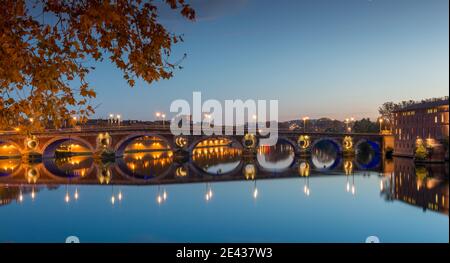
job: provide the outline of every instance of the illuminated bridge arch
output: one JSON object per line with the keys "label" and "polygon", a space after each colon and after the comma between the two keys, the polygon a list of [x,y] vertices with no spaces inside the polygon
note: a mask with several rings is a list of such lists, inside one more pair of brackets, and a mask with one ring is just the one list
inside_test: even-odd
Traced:
{"label": "illuminated bridge arch", "polygon": [[95,148],[86,140],[80,137],[73,136],[69,137],[64,137],[60,136],[62,137],[57,137],[53,138],[47,142],[42,147],[42,154],[43,158],[51,158],[55,157],[55,152],[58,147],[63,143],[67,142],[68,141],[73,141],[79,143],[80,143],[84,146],[87,147],[90,152],[93,153],[95,152]]}
{"label": "illuminated bridge arch", "polygon": [[[214,135],[210,136],[203,136],[199,138],[196,138],[190,145],[188,149],[189,153],[192,154],[194,149],[201,143],[204,142],[220,140],[226,140],[230,141],[230,147],[238,148],[239,149],[243,149],[243,147],[241,143],[240,143],[238,139],[232,136],[217,135]],[[210,146],[214,147],[214,144]]]}
{"label": "illuminated bridge arch", "polygon": [[168,150],[176,149],[174,147],[174,146],[171,141],[170,141],[166,138],[163,136],[153,133],[144,132],[142,133],[135,133],[128,136],[122,139],[116,143],[115,148],[116,156],[121,157],[119,156],[123,156],[124,153],[126,148],[130,145],[130,143],[137,139],[145,137],[154,137],[160,139],[168,146]]}
{"label": "illuminated bridge arch", "polygon": [[[0,145],[7,146],[6,145],[12,146],[16,150],[22,155],[25,151],[20,145],[15,142],[11,140],[5,139],[0,139]],[[0,146],[1,147],[3,146]]]}
{"label": "illuminated bridge arch", "polygon": [[42,167],[44,172],[50,177],[57,180],[62,180],[69,179],[73,180],[76,179],[80,179],[86,177],[92,176],[93,172],[95,175],[95,167],[94,160],[91,158],[87,158],[83,162],[88,165],[86,168],[82,168],[78,170],[83,170],[83,174],[76,170],[72,169],[68,170],[70,171],[65,171],[59,167],[57,163],[53,160],[48,159],[44,159]]}

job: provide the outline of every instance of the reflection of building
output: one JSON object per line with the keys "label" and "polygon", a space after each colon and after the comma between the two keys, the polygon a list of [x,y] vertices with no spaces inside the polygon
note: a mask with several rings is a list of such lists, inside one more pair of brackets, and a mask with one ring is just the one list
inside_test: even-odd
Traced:
{"label": "reflection of building", "polygon": [[0,189],[0,206],[9,204],[14,200],[18,200],[18,196],[20,195],[20,191],[18,187],[13,187],[1,186]]}
{"label": "reflection of building", "polygon": [[441,164],[432,164],[425,166],[415,166],[414,162],[410,159],[402,158],[395,158],[394,160],[395,170],[388,180],[388,187],[381,189],[386,198],[390,200],[399,200],[415,206],[421,207],[425,210],[429,210],[438,211],[442,213],[448,214],[449,206],[449,195],[448,172],[448,166]]}
{"label": "reflection of building", "polygon": [[423,141],[428,146],[434,149],[433,150],[432,159],[444,159],[445,150],[444,144],[449,143],[442,140],[448,139],[449,133],[449,104],[448,97],[442,99],[432,100],[414,104],[395,111],[394,116],[394,132],[395,136],[394,153],[395,155],[412,157],[414,154],[417,141]]}
{"label": "reflection of building", "polygon": [[268,162],[275,163],[279,161],[285,160],[291,157],[295,154],[292,146],[288,144],[277,144],[273,146],[263,146],[259,147],[257,151],[258,155],[264,156],[264,160]]}
{"label": "reflection of building", "polygon": [[21,202],[23,201],[24,195],[28,195],[28,194],[32,195],[32,199],[33,197],[37,192],[39,192],[40,188],[38,186],[37,188],[28,186],[20,187],[16,186],[0,185],[0,206],[7,205],[12,203],[12,201]]}
{"label": "reflection of building", "polygon": [[229,147],[223,146],[225,147],[220,147],[198,148],[194,149],[192,157],[193,160],[198,166],[203,167],[213,166],[215,165],[227,163],[233,163],[241,159],[242,150],[235,148]]}

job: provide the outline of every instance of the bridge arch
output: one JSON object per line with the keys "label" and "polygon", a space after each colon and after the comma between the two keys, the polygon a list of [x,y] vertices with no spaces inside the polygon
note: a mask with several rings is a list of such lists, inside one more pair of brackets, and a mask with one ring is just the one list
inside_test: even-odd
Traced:
{"label": "bridge arch", "polygon": [[355,145],[355,150],[357,151],[360,146],[365,143],[366,143],[373,149],[376,154],[381,154],[382,152],[382,150],[379,142],[368,139],[360,139]]}
{"label": "bridge arch", "polygon": [[127,166],[123,159],[122,158],[118,160],[118,161],[114,167],[114,170],[123,178],[131,181],[148,182],[152,182],[157,181],[166,177],[174,172],[174,164],[173,162],[166,167],[161,173],[154,175],[156,174],[150,175],[145,175],[137,173],[132,172]]}
{"label": "bridge arch", "polygon": [[297,153],[300,151],[298,143],[297,143],[293,140],[287,137],[283,136],[279,136],[277,142],[277,144],[281,142],[282,144],[283,142],[288,144],[292,147],[293,147],[294,152]]}
{"label": "bridge arch", "polygon": [[69,141],[74,141],[82,144],[89,149],[90,152],[93,153],[95,152],[95,148],[91,143],[84,139],[80,137],[76,136],[59,136],[54,138],[53,138],[46,142],[41,148],[41,153],[44,159],[45,158],[54,158],[55,156],[55,150],[63,143]]}
{"label": "bridge arch", "polygon": [[202,136],[199,138],[194,139],[190,144],[188,148],[188,151],[191,156],[193,152],[193,151],[201,142],[211,140],[218,140],[225,139],[230,141],[231,143],[231,147],[235,147],[236,148],[241,149],[245,148],[243,146],[238,139],[233,136],[219,135],[213,135],[211,136]]}
{"label": "bridge arch", "polygon": [[[276,145],[270,147],[276,147],[284,145],[290,146],[292,148],[292,152],[278,152],[274,156],[272,151],[267,151],[263,148],[259,151],[256,157],[256,164],[258,169],[264,172],[275,173],[280,173],[290,169],[295,165],[296,161],[295,157],[299,150],[298,145],[293,141],[289,138],[283,136],[278,138]],[[280,159],[273,160],[273,157],[277,157],[275,156],[281,157],[285,157]],[[289,155],[283,156],[284,153],[288,153]],[[277,162],[276,166],[274,166],[274,162]],[[266,147],[267,146],[262,146],[262,147]]]}
{"label": "bridge arch", "polygon": [[[368,139],[361,139],[355,144],[355,148],[356,154],[355,163],[358,168],[358,169],[365,170],[376,168],[380,163],[381,161],[382,150],[379,142]],[[360,154],[360,148],[363,144],[367,144],[374,152],[374,156],[366,163],[364,163],[360,162],[359,158],[358,158]]]}
{"label": "bridge arch", "polygon": [[203,178],[208,177],[220,176],[221,178],[226,177],[232,177],[236,175],[241,173],[242,169],[244,166],[244,161],[241,160],[238,165],[231,170],[223,173],[211,173],[206,171],[200,167],[193,161],[192,160],[188,162],[188,166],[190,170],[191,171],[195,174],[198,175]]}
{"label": "bridge arch", "polygon": [[313,141],[313,142],[310,147],[311,150],[315,150],[314,149],[318,143],[326,141],[330,142],[336,150],[338,154],[341,154],[343,152],[343,148],[341,143],[337,140],[335,138],[325,137],[323,138],[319,138]]}
{"label": "bridge arch", "polygon": [[1,144],[5,144],[12,145],[22,156],[25,152],[25,149],[17,143],[15,141],[7,139],[1,139],[0,137],[0,146]]}
{"label": "bridge arch", "polygon": [[[319,138],[315,140],[314,141],[310,147],[312,155],[312,162],[316,169],[325,171],[326,170],[332,170],[339,166],[341,162],[341,156],[343,152],[343,148],[340,142],[334,138],[326,137],[322,138]],[[336,151],[336,155],[335,159],[331,162],[327,163],[319,163],[319,157],[315,155],[314,149],[315,150],[317,145],[322,142],[330,142],[333,147]]]}
{"label": "bridge arch", "polygon": [[13,177],[19,174],[23,174],[24,166],[21,159],[17,158],[11,158],[9,159],[0,159],[0,166],[1,164],[0,171],[0,178],[3,177]]}
{"label": "bridge arch", "polygon": [[80,173],[79,171],[75,171],[75,169],[71,169],[70,172],[65,171],[61,169],[55,161],[56,159],[49,159],[47,158],[43,160],[42,165],[42,169],[45,174],[50,177],[54,179],[61,180],[69,179],[71,180],[78,179],[91,176],[92,173],[95,172],[95,164],[93,159],[88,157],[85,161],[87,161],[88,167],[83,172],[85,173]]}
{"label": "bridge arch", "polygon": [[117,157],[123,156],[125,150],[130,143],[135,140],[139,138],[146,137],[155,137],[160,139],[166,143],[169,148],[169,150],[171,150],[175,149],[175,148],[172,142],[165,137],[158,134],[153,133],[149,132],[141,132],[139,133],[134,133],[130,135],[127,136],[119,141],[115,144],[115,152]]}

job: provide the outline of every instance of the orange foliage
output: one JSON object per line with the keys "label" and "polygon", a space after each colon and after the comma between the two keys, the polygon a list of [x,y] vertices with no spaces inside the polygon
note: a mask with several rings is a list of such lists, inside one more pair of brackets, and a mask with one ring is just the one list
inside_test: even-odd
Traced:
{"label": "orange foliage", "polygon": [[[181,37],[170,32],[158,22],[158,9],[153,1],[134,0],[98,0],[80,1],[38,0],[32,1],[17,0],[13,1],[1,1],[0,20],[0,128],[5,129],[19,127],[23,130],[38,130],[48,127],[61,127],[74,120],[72,116],[77,115],[77,121],[84,121],[94,110],[89,101],[97,95],[86,79],[88,73],[93,69],[92,62],[101,61],[106,57],[119,68],[130,86],[134,86],[136,78],[140,78],[151,84],[155,80],[170,78],[179,64],[168,62],[172,44],[182,41]],[[193,20],[195,16],[194,10],[182,0],[164,0],[169,7],[188,19]]]}

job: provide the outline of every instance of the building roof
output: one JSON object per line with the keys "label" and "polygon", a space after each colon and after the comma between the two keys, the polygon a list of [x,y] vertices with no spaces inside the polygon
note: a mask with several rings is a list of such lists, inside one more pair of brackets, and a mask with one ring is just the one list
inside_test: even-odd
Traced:
{"label": "building roof", "polygon": [[394,112],[398,112],[414,110],[422,109],[431,108],[442,106],[449,105],[449,97],[446,97],[442,98],[425,100],[413,103],[409,105],[402,107],[399,109],[394,111]]}

